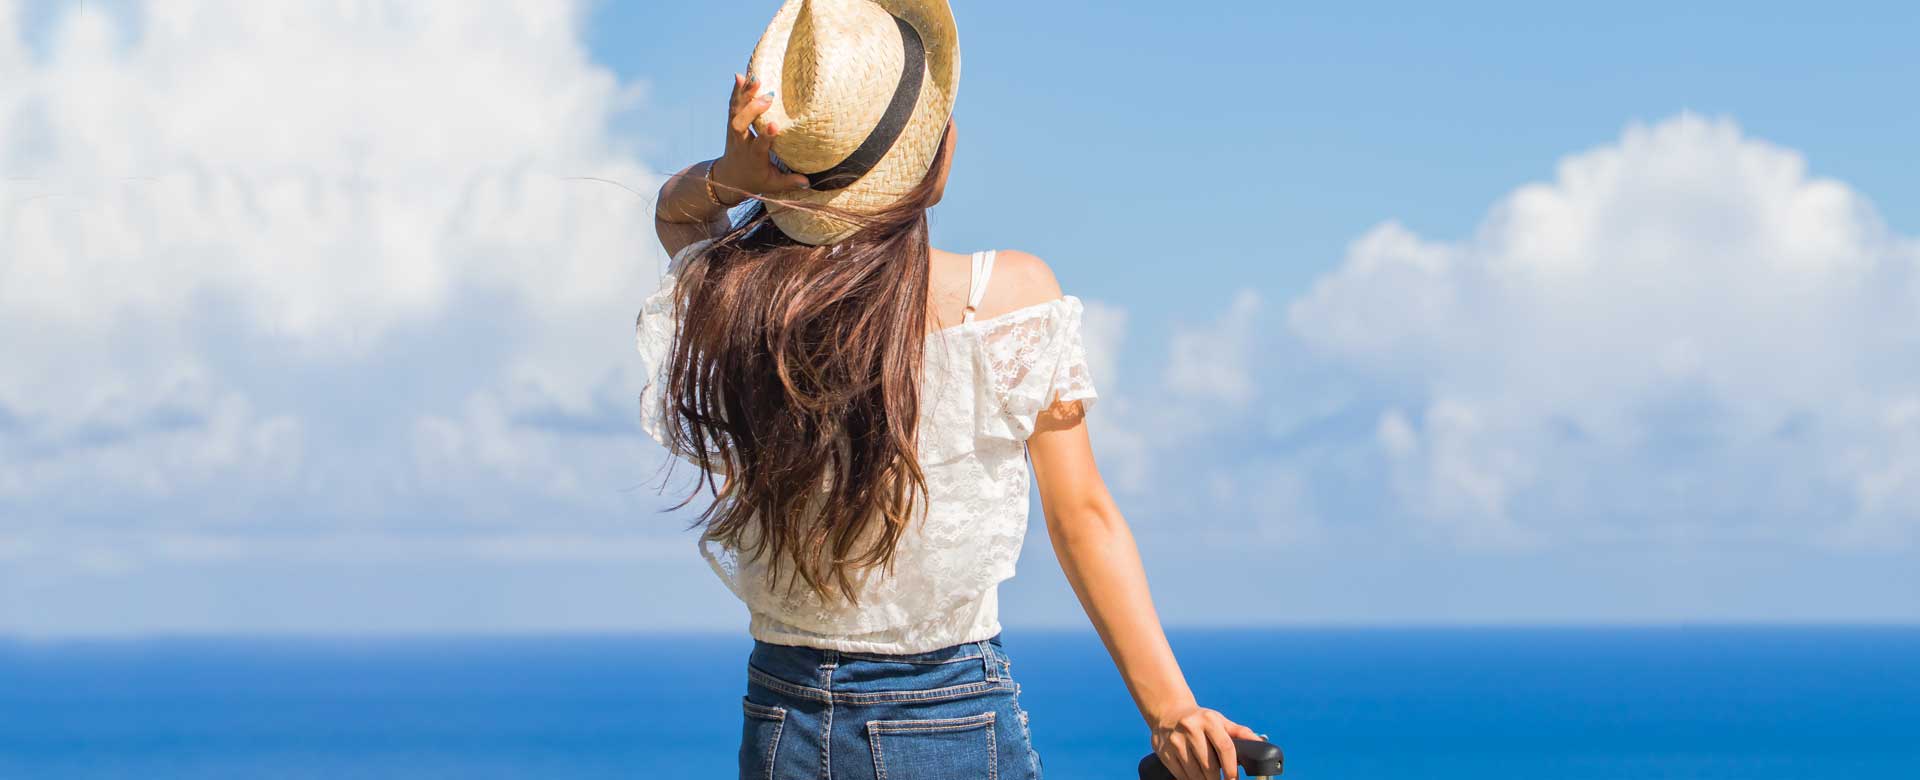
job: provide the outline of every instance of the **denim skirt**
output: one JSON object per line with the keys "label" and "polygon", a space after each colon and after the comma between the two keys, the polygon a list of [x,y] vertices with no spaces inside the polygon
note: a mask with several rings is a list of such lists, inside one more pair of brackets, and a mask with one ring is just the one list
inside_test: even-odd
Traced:
{"label": "denim skirt", "polygon": [[750,658],[739,759],[740,778],[759,780],[1039,780],[1041,761],[1031,745],[1026,713],[1018,705],[1018,687],[998,636],[988,640],[918,654],[882,655],[793,647],[757,642]]}

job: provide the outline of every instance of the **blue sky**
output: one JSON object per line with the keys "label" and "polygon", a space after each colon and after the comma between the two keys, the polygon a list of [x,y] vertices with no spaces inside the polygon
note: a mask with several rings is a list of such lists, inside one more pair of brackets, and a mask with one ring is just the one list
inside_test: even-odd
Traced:
{"label": "blue sky", "polygon": [[[1910,140],[1920,136],[1920,110],[1895,96],[1920,73],[1908,43],[1920,13],[1904,3],[1855,3],[1823,8],[1791,3],[1619,3],[1600,8],[1516,2],[1454,4],[1227,2],[1172,13],[1164,3],[1064,2],[973,2],[959,7],[966,70],[957,114],[967,145],[951,205],[940,212],[941,239],[955,246],[1017,244],[1052,260],[1072,282],[1091,297],[1136,300],[1155,290],[1166,315],[1193,317],[1219,309],[1237,285],[1291,297],[1337,261],[1349,240],[1386,218],[1428,235],[1454,239],[1469,234],[1492,202],[1519,184],[1548,177],[1558,157],[1612,140],[1629,121],[1657,121],[1683,111],[1735,118],[1749,133],[1810,154],[1817,170],[1871,194],[1889,222],[1911,234],[1920,224],[1920,164]],[[740,68],[760,30],[761,2],[689,4],[606,3],[588,34],[596,59],[648,87],[645,158],[663,166],[703,157],[711,146],[712,82]],[[1169,273],[1183,258],[1205,258],[1205,272]],[[1151,239],[1121,226],[1164,225]]]}
{"label": "blue sky", "polygon": [[[1912,6],[1769,4],[1222,4],[1176,12],[1159,3],[962,3],[961,158],[934,236],[945,249],[1019,248],[1047,257],[1069,291],[1086,298],[1101,387],[1095,445],[1144,546],[1165,614],[1176,623],[1910,621],[1920,616],[1920,168]],[[736,629],[745,621],[644,482],[662,457],[630,419],[639,378],[626,329],[659,264],[641,200],[571,176],[608,177],[650,192],[659,173],[715,154],[721,86],[744,61],[774,2],[422,3],[376,9],[0,2],[0,323],[21,369],[0,380],[0,633]],[[1071,597],[1037,533],[1004,602],[1011,625],[1080,625]]]}

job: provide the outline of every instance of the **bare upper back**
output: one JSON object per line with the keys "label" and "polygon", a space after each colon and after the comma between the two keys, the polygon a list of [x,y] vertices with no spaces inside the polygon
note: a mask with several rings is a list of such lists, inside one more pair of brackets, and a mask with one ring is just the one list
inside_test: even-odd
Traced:
{"label": "bare upper back", "polygon": [[[985,294],[975,314],[976,319],[987,319],[1058,298],[1063,294],[1050,266],[1036,256],[1015,250],[998,250]],[[961,324],[972,280],[972,259],[970,254],[959,254],[933,249],[930,258],[929,330],[936,330]]]}

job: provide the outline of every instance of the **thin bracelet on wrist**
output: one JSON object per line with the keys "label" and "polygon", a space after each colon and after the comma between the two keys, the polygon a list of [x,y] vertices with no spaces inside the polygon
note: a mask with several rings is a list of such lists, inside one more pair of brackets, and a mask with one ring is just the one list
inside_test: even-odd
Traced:
{"label": "thin bracelet on wrist", "polygon": [[[719,200],[712,184],[712,169],[717,160],[710,160],[705,163],[706,169],[703,174],[703,188],[710,202],[717,207],[722,208],[722,215],[732,207]],[[655,219],[668,224],[683,225],[697,225],[710,223],[713,218],[690,220],[668,219],[663,215],[656,212]],[[688,175],[683,173],[678,176]]]}
{"label": "thin bracelet on wrist", "polygon": [[704,178],[704,189],[711,203],[725,210],[730,209],[740,204],[727,204],[719,198],[714,188],[713,173],[718,158],[707,162],[706,171]]}

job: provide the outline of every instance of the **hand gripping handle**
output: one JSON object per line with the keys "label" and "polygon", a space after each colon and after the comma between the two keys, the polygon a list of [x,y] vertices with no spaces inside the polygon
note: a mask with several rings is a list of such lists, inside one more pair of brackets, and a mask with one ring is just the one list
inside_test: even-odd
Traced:
{"label": "hand gripping handle", "polygon": [[[1237,739],[1233,740],[1243,777],[1273,777],[1281,775],[1283,767],[1283,753],[1279,747],[1266,741]],[[1141,780],[1175,780],[1175,775],[1165,766],[1157,755],[1149,754],[1141,760],[1138,769]]]}

